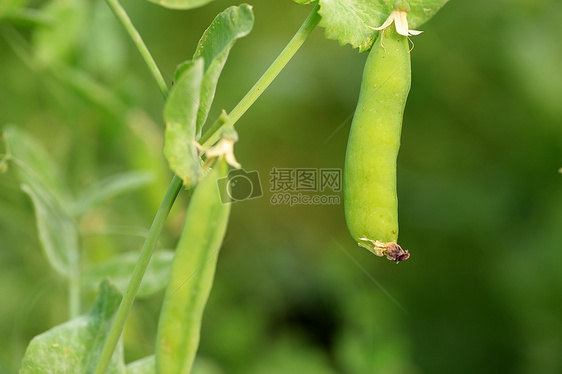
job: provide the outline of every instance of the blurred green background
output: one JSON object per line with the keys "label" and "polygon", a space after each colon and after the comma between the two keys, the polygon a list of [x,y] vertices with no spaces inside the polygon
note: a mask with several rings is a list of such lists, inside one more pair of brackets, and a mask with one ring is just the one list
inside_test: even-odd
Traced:
{"label": "blurred green background", "polygon": [[[278,78],[238,123],[237,157],[247,171],[258,170],[265,196],[235,204],[204,321],[199,355],[207,373],[562,373],[562,364],[562,103],[562,3],[558,1],[451,1],[423,28],[412,52],[413,83],[405,115],[398,169],[400,242],[413,256],[398,266],[358,248],[347,233],[342,205],[270,205],[269,174],[272,168],[342,168],[351,115],[355,107],[366,53],[361,54],[324,37],[319,27]],[[81,220],[83,266],[122,252],[138,250],[171,177],[161,153],[162,97],[133,46],[102,0],[83,4],[59,37],[68,39],[62,52],[41,47],[41,27],[5,18],[0,21],[0,126],[13,123],[38,138],[58,162],[75,193],[103,177],[130,170],[151,170],[156,179],[149,186],[92,210]],[[50,270],[39,248],[32,203],[20,190],[13,167],[0,177],[0,372],[17,372],[26,346],[32,337],[68,319],[66,284]],[[312,9],[286,0],[257,0],[252,3],[256,18],[253,32],[234,46],[220,81],[212,115],[231,110],[283,48]],[[191,56],[199,38],[216,14],[236,2],[221,0],[191,11],[171,11],[143,1],[125,0],[124,5],[169,82],[176,65]],[[152,354],[158,312],[163,292],[136,302],[124,335],[127,362]],[[174,248],[188,201],[184,192],[175,206],[158,247]],[[76,71],[85,72],[101,91],[75,83],[80,80],[48,65],[53,56],[61,56]],[[15,34],[37,49],[43,63],[11,48]],[[0,11],[19,6],[41,8],[45,3],[35,1],[3,0]],[[86,312],[95,296],[83,294],[82,310]]]}

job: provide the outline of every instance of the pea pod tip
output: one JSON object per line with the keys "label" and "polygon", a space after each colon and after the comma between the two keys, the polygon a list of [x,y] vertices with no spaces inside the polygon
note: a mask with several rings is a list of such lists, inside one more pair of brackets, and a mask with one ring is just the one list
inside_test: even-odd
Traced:
{"label": "pea pod tip", "polygon": [[407,260],[410,256],[409,250],[405,250],[399,245],[395,242],[389,242],[387,243],[376,240],[373,240],[365,238],[360,238],[359,240],[368,242],[373,246],[368,246],[363,243],[359,242],[358,245],[366,248],[376,255],[382,257],[386,256],[390,260],[395,261],[397,265],[399,262]]}
{"label": "pea pod tip", "polygon": [[393,243],[388,243],[389,247],[387,255],[386,255],[389,260],[393,260],[394,261],[398,264],[399,262],[407,260],[410,256],[410,254],[408,250],[404,250],[401,246],[396,243],[391,242]]}

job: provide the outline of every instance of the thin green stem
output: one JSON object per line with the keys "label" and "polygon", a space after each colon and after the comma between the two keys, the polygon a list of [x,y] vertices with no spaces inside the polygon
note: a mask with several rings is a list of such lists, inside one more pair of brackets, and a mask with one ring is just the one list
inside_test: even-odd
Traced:
{"label": "thin green stem", "polygon": [[222,127],[229,127],[234,125],[251,106],[272,82],[279,74],[303,44],[316,26],[321,18],[318,13],[319,5],[317,4],[303,24],[285,48],[267,70],[233,110],[229,114],[226,119],[222,118],[217,119],[199,140],[199,143],[206,147],[215,143],[220,137],[220,131]]}
{"label": "thin green stem", "polygon": [[165,101],[169,95],[168,88],[160,71],[156,63],[138,32],[132,23],[126,12],[117,0],[106,0],[107,3],[116,16],[122,24],[135,44],[151,73],[157,84]]}
{"label": "thin green stem", "polygon": [[122,334],[127,317],[136,295],[160,234],[173,204],[182,186],[182,180],[176,175],[174,175],[163,200],[157,212],[149,231],[138,261],[134,270],[125,295],[122,300],[102,352],[95,374],[105,374],[116,346]]}
{"label": "thin green stem", "polygon": [[[131,307],[133,303],[161,232],[173,204],[182,186],[181,178],[175,175],[172,180],[150,228],[124,297],[119,307],[98,363],[95,374],[102,374],[106,372],[125,325]],[[117,0],[106,0],[109,6],[124,27],[135,44],[157,84],[165,102],[169,94],[168,88],[156,63],[127,14]]]}

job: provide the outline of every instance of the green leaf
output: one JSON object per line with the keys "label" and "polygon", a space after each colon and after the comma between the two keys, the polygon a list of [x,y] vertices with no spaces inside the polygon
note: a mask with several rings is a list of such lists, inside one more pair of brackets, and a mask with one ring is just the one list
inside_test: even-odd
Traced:
{"label": "green leaf", "polygon": [[193,60],[202,57],[205,63],[201,92],[200,105],[197,118],[196,135],[198,139],[201,135],[201,130],[207,118],[215,93],[217,83],[230,51],[237,39],[241,38],[249,34],[253,27],[254,21],[254,16],[252,11],[252,7],[246,4],[243,4],[237,7],[235,6],[230,7],[218,15],[204,33],[193,56]]}
{"label": "green leaf", "polygon": [[[89,313],[71,320],[33,338],[26,350],[20,373],[24,374],[31,373],[35,374],[42,373],[93,373],[110,328],[114,315],[121,301],[121,295],[116,288],[106,281],[100,287],[100,293]],[[125,373],[125,366],[123,360],[123,351],[121,343],[114,353],[107,373]]]}
{"label": "green leaf", "polygon": [[201,92],[201,86],[203,75],[204,62],[202,58],[189,62],[172,87],[164,111],[164,117],[166,124],[164,147],[164,153],[173,172],[181,178],[186,187],[190,187],[195,184],[200,163],[195,143],[197,113],[199,106],[199,100]]}
{"label": "green leaf", "polygon": [[412,0],[408,2],[411,8],[409,15],[408,13],[409,29],[417,29],[433,17],[449,0]]}
{"label": "green leaf", "polygon": [[[116,287],[124,292],[127,288],[131,276],[138,260],[139,254],[135,252],[133,253],[126,253],[111,257],[108,261],[98,264],[85,271],[82,278],[82,285],[89,289],[96,289],[101,281],[108,278],[114,283]],[[138,291],[137,297],[141,298],[150,296],[157,292],[164,289],[169,279],[174,252],[167,250],[156,251],[153,256],[145,274],[142,282]]]}
{"label": "green leaf", "polygon": [[[367,26],[376,27],[382,25],[392,11],[395,0],[319,0],[320,8],[319,13],[322,17],[319,24],[325,28],[325,34],[327,38],[338,40],[341,45],[351,44],[353,48],[359,48],[359,52],[369,50],[379,32],[371,29]],[[408,17],[409,29],[417,29],[435,15],[439,9],[449,0],[408,0],[411,10]],[[301,4],[303,0],[296,0]]]}
{"label": "green leaf", "polygon": [[126,172],[100,180],[87,188],[81,191],[77,198],[74,210],[75,215],[83,213],[94,206],[102,203],[110,199],[127,193],[145,186],[151,182],[153,178],[150,173],[142,171],[132,171]]}
{"label": "green leaf", "polygon": [[26,184],[22,184],[21,188],[31,199],[34,206],[39,237],[44,254],[52,268],[61,275],[66,278],[71,279],[75,278],[74,274],[78,273],[79,260],[78,233],[76,225],[72,219],[62,208],[54,197],[46,190],[41,188],[35,184],[30,185]]}
{"label": "green leaf", "polygon": [[37,184],[50,192],[63,202],[68,202],[70,199],[70,195],[64,183],[59,169],[55,161],[38,141],[15,126],[7,126],[4,132],[4,138],[8,152],[11,156],[18,167],[18,174],[24,183],[31,184]]}
{"label": "green leaf", "polygon": [[[180,176],[187,187],[193,186],[200,163],[193,142],[200,137],[202,128],[207,118],[215,93],[217,83],[229,53],[236,40],[247,35],[253,27],[254,18],[251,6],[244,4],[238,7],[230,7],[218,15],[204,33],[193,56],[193,60],[185,62],[178,66],[174,75],[175,84],[167,101],[164,113],[166,127],[164,153],[173,171]],[[197,116],[193,122],[193,110]]]}
{"label": "green leaf", "polygon": [[214,0],[147,0],[167,8],[176,9],[190,9],[200,7],[209,3]]}
{"label": "green leaf", "polygon": [[52,268],[61,275],[69,279],[74,279],[79,268],[78,257],[78,231],[76,225],[69,212],[69,206],[73,205],[70,196],[62,182],[62,178],[56,164],[39,143],[16,127],[8,127],[4,134],[7,149],[10,156],[17,168],[18,175],[22,183],[21,187],[24,192],[30,196],[34,206],[39,236],[43,252]]}

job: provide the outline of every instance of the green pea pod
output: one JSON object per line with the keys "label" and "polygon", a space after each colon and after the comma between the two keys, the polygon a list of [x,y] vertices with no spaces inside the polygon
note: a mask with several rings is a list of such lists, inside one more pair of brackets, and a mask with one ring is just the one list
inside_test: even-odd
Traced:
{"label": "green pea pod", "polygon": [[380,32],[379,39],[374,43],[367,59],[363,75],[358,105],[353,118],[347,147],[344,174],[344,198],[346,219],[349,231],[358,244],[368,249],[378,256],[384,256],[397,262],[409,258],[409,253],[396,244],[398,233],[398,203],[396,189],[396,163],[399,147],[403,113],[411,82],[411,71],[408,38],[397,33],[394,27],[388,27]]}
{"label": "green pea pod", "polygon": [[224,157],[220,157],[215,166],[195,188],[190,202],[181,237],[178,244],[172,266],[170,281],[166,291],[158,326],[156,350],[156,365],[158,374],[170,374],[189,373],[198,348],[201,322],[205,306],[211,290],[219,251],[226,231],[230,210],[230,204],[223,204],[219,195],[217,180],[227,177],[228,166]]}

